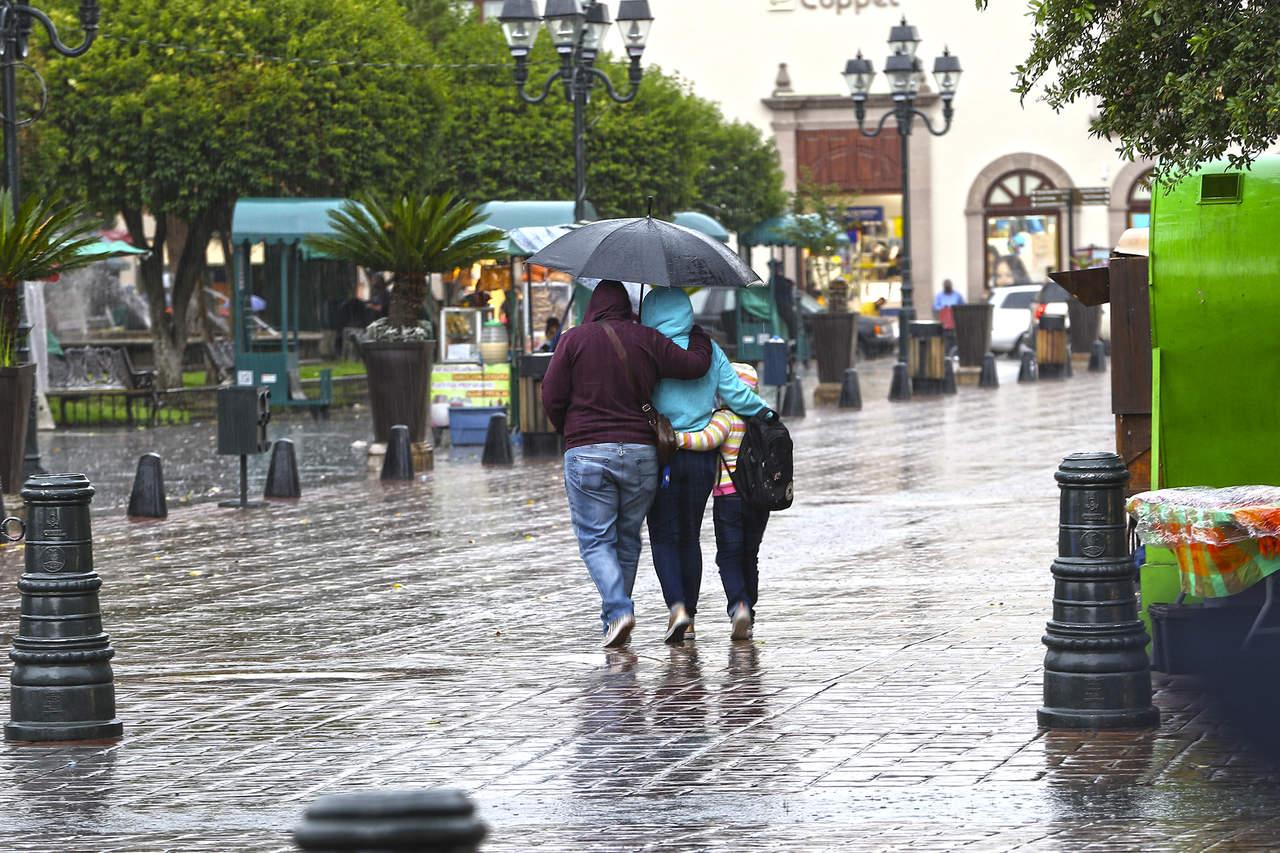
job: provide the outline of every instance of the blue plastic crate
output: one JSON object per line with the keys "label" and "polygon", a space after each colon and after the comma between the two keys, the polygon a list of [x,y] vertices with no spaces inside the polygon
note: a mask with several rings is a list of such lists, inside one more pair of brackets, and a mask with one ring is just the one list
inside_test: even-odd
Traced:
{"label": "blue plastic crate", "polygon": [[506,406],[494,406],[492,407],[449,407],[450,440],[453,446],[466,445],[484,445],[490,420],[494,414],[506,414]]}

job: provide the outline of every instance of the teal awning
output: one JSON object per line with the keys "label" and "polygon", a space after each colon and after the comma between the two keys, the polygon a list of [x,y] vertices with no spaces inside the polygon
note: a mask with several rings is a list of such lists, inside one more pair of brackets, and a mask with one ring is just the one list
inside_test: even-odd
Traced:
{"label": "teal awning", "polygon": [[329,213],[340,208],[346,200],[335,198],[318,199],[296,198],[241,198],[235,204],[232,217],[231,240],[233,244],[266,242],[288,244],[303,241],[307,236],[332,233],[329,224]]}
{"label": "teal awning", "polygon": [[104,258],[122,255],[144,255],[149,254],[149,250],[139,249],[124,241],[116,240],[99,240],[98,242],[81,247],[78,251],[79,256],[103,256]]}
{"label": "teal awning", "polygon": [[[760,246],[792,246],[796,243],[785,234],[794,226],[798,217],[811,218],[818,214],[799,214],[792,214],[766,219],[739,235],[740,242],[745,245]],[[850,242],[847,234],[841,232],[836,241],[840,244],[846,244]]]}
{"label": "teal awning", "polygon": [[729,232],[725,227],[711,216],[695,211],[681,211],[673,214],[673,221],[677,224],[706,234],[721,242],[728,242]]}
{"label": "teal awning", "polygon": [[[489,201],[480,206],[481,212],[488,217],[485,223],[486,227],[509,231],[516,228],[540,226],[545,227],[574,224],[574,203],[570,201],[530,201]],[[598,217],[592,204],[588,201],[585,206],[586,220],[593,221]]]}

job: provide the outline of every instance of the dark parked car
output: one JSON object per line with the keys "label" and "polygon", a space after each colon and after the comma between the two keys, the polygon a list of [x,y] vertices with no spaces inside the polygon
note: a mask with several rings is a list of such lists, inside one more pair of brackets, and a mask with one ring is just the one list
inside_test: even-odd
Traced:
{"label": "dark parked car", "polygon": [[[690,295],[696,322],[709,332],[730,358],[736,357],[736,336],[732,327],[736,317],[737,287],[705,287]],[[857,345],[859,357],[866,358],[893,352],[896,346],[896,321],[881,317],[859,314],[857,320]],[[797,310],[805,324],[806,335],[812,338],[812,315],[827,309],[807,294],[797,294]]]}

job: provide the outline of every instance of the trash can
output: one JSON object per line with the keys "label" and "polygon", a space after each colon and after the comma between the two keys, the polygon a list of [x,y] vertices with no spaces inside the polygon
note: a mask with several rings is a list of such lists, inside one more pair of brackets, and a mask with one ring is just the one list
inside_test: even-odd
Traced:
{"label": "trash can", "polygon": [[846,369],[853,365],[855,346],[856,315],[848,312],[838,313],[816,313],[812,316],[814,353],[818,369],[819,383],[842,383]]}
{"label": "trash can", "polygon": [[1036,333],[1036,357],[1039,378],[1065,378],[1068,354],[1068,343],[1065,315],[1041,315]]}
{"label": "trash can", "polygon": [[1073,296],[1067,300],[1069,322],[1069,337],[1072,354],[1089,355],[1093,344],[1099,337],[1101,318],[1101,305],[1086,306]]}
{"label": "trash can", "polygon": [[929,321],[917,321],[910,324],[909,370],[912,380],[913,393],[920,395],[930,395],[943,393],[945,374],[945,346],[943,325],[939,322]]}
{"label": "trash can", "polygon": [[992,329],[993,306],[989,303],[958,305],[952,307],[960,366],[965,367],[981,367],[985,355],[990,349]]}
{"label": "trash can", "polygon": [[521,356],[519,383],[519,425],[522,438],[523,455],[527,457],[546,457],[559,455],[563,452],[562,439],[547,418],[541,399],[541,385],[552,356],[549,352]]}

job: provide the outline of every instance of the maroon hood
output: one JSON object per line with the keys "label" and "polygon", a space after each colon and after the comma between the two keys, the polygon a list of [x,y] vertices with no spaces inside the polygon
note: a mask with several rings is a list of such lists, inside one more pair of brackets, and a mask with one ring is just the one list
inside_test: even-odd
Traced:
{"label": "maroon hood", "polygon": [[596,287],[590,299],[584,315],[584,323],[606,320],[619,320],[628,322],[632,321],[632,314],[630,297],[622,283],[616,280],[603,280]]}

